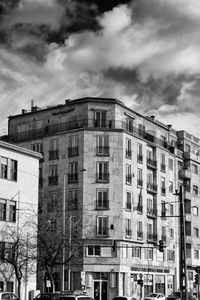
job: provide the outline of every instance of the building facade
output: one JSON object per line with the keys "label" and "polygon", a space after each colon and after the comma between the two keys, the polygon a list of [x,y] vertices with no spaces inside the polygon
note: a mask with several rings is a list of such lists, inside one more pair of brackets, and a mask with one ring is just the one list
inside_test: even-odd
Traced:
{"label": "building facade", "polygon": [[[30,228],[26,226],[28,217],[29,221],[34,218],[37,223],[38,196],[38,181],[39,175],[38,171],[40,154],[34,152],[6,142],[0,141],[0,245],[1,255],[4,256],[12,255],[12,247],[16,241],[17,238],[22,241],[22,233],[25,238],[25,242]],[[1,260],[0,273],[0,291],[10,291],[18,293],[15,273],[9,264],[4,264]],[[22,280],[21,293],[22,299],[27,299],[28,291],[36,289],[36,272],[31,272],[26,274],[28,277],[28,281]],[[32,266],[36,269],[36,259]],[[27,270],[29,270],[29,266],[27,264]],[[37,235],[37,226],[35,226],[36,230]]]}
{"label": "building facade", "polygon": [[[174,193],[179,189],[179,185],[186,184],[185,195],[188,202],[186,226],[187,242],[187,254],[190,261],[190,280],[192,277],[194,268],[198,263],[199,250],[198,245],[198,205],[197,197],[191,200],[191,184],[198,195],[199,152],[186,151],[186,145],[190,144],[190,149],[199,147],[199,140],[191,136],[189,142],[186,132],[176,132],[171,125],[166,125],[156,120],[153,116],[147,117],[136,112],[127,107],[120,101],[115,99],[95,98],[84,98],[71,101],[66,100],[65,104],[41,109],[33,105],[30,111],[23,110],[21,114],[9,117],[9,125],[8,140],[31,150],[41,152],[44,160],[40,162],[40,204],[44,207],[52,206],[52,199],[64,201],[66,234],[73,236],[73,224],[81,219],[81,237],[85,242],[82,251],[65,266],[65,273],[63,277],[61,267],[58,276],[58,283],[64,279],[65,288],[75,289],[82,285],[95,300],[105,300],[116,295],[129,295],[137,297],[146,295],[152,292],[163,292],[166,296],[179,287],[179,202]],[[159,240],[164,241],[164,252],[159,251]],[[196,206],[194,219],[192,210],[194,202]],[[142,289],[138,282],[139,278],[143,280]],[[48,193],[48,197],[42,197],[43,193]],[[61,289],[59,283],[56,288]],[[193,288],[191,279],[190,288]],[[194,251],[193,242],[196,246]]]}

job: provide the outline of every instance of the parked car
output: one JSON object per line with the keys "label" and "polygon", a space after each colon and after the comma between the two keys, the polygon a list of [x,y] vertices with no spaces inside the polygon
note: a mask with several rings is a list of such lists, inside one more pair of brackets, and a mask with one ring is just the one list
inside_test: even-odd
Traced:
{"label": "parked car", "polygon": [[138,300],[136,298],[129,296],[131,297],[125,296],[116,296],[111,300]]}
{"label": "parked car", "polygon": [[86,294],[86,292],[82,291],[75,291],[70,294],[60,294],[59,300],[94,300],[94,299]]}
{"label": "parked car", "polygon": [[162,293],[152,293],[150,294],[143,299],[146,300],[159,300],[157,299],[161,300],[165,300],[166,298],[164,294]]}
{"label": "parked car", "polygon": [[[180,291],[177,291],[173,292],[168,296],[167,295],[166,300],[181,300],[181,295]],[[197,298],[190,294],[188,296],[188,300],[197,300]]]}
{"label": "parked car", "polygon": [[37,295],[34,299],[35,300],[58,300],[59,298],[62,294],[58,293],[41,293]]}
{"label": "parked car", "polygon": [[14,293],[10,292],[0,292],[0,300],[19,300],[18,295],[17,297]]}

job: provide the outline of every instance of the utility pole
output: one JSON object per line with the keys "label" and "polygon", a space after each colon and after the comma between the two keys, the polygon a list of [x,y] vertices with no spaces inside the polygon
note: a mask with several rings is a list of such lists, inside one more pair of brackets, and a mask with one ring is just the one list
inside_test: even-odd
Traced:
{"label": "utility pole", "polygon": [[188,300],[187,278],[187,272],[186,255],[186,251],[185,232],[185,211],[184,192],[183,185],[181,185],[178,193],[180,205],[180,235],[179,252],[180,250],[179,259],[179,265],[180,285],[181,299],[184,300]]}

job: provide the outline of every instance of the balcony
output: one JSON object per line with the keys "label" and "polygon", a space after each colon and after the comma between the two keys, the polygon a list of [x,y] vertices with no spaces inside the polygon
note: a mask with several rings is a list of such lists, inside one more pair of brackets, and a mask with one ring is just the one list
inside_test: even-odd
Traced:
{"label": "balcony", "polygon": [[161,235],[161,240],[165,243],[166,243],[167,239],[166,235]]}
{"label": "balcony", "polygon": [[49,185],[58,185],[58,176],[49,176],[48,179]]}
{"label": "balcony", "polygon": [[147,167],[155,169],[157,168],[157,161],[153,159],[147,158],[146,164],[147,162]]}
{"label": "balcony", "polygon": [[147,242],[156,242],[157,240],[157,234],[147,233]]}
{"label": "balcony", "polygon": [[80,155],[79,154],[79,147],[77,146],[73,147],[68,147],[68,157],[72,157]]}
{"label": "balcony", "polygon": [[49,160],[52,160],[60,158],[59,157],[59,150],[57,149],[58,150],[53,150],[49,151]]}
{"label": "balcony", "polygon": [[183,169],[179,170],[179,178],[185,180],[186,179],[190,179],[191,178],[191,174],[190,170],[186,169]]}
{"label": "balcony", "polygon": [[106,146],[99,146],[98,148],[97,146],[96,153],[97,155],[102,156],[109,156],[110,154],[110,147]]}
{"label": "balcony", "polygon": [[157,210],[153,209],[147,208],[147,217],[153,218],[157,218]]}
{"label": "balcony", "polygon": [[77,183],[78,181],[78,172],[73,172],[75,173],[68,173],[68,183]]}
{"label": "balcony", "polygon": [[157,185],[148,183],[147,186],[147,192],[152,193],[157,193]]}
{"label": "balcony", "polygon": [[143,163],[143,155],[137,155],[137,160],[139,163]]}
{"label": "balcony", "polygon": [[104,183],[108,183],[109,181],[109,173],[97,173],[96,176],[96,182]]}

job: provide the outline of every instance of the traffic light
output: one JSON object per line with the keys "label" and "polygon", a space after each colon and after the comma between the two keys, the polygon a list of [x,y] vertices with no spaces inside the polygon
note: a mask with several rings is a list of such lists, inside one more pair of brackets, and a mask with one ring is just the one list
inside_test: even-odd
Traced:
{"label": "traffic light", "polygon": [[159,250],[160,252],[164,252],[163,240],[159,240]]}
{"label": "traffic light", "polygon": [[195,274],[195,282],[198,286],[199,282],[199,274]]}

